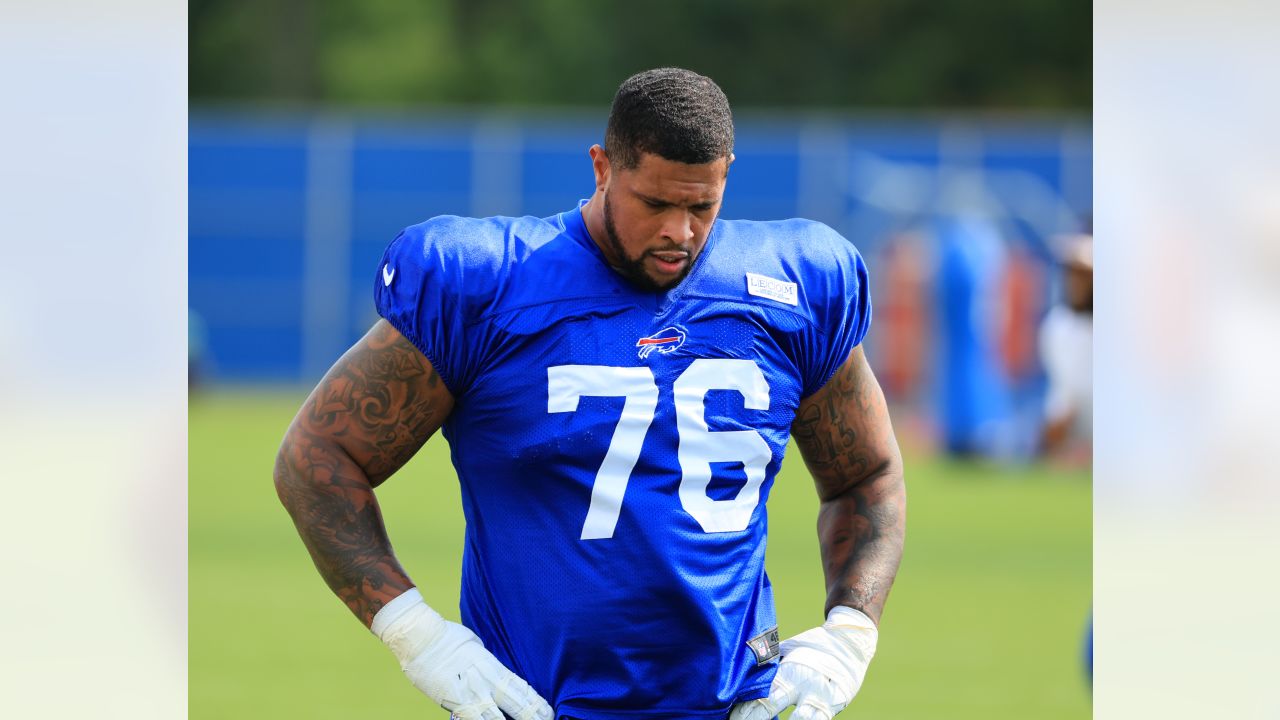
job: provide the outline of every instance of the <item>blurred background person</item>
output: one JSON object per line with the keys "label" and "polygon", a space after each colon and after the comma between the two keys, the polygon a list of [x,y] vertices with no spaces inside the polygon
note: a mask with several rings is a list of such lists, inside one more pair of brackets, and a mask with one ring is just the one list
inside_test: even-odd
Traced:
{"label": "blurred background person", "polygon": [[1093,318],[1093,237],[1087,234],[1060,236],[1057,243],[1061,269],[1061,295],[1046,315],[1040,329],[1040,352],[1048,383],[1044,403],[1044,420],[1041,436],[1041,451],[1047,455],[1062,457],[1072,462],[1087,464],[1091,456],[1093,383],[1092,378]]}

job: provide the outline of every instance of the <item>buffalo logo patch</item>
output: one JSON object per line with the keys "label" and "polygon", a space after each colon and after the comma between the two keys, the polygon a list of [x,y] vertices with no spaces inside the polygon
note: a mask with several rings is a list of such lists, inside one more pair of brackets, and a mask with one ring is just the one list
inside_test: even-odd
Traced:
{"label": "buffalo logo patch", "polygon": [[655,351],[662,354],[670,354],[682,346],[687,338],[684,330],[675,326],[663,328],[663,329],[647,337],[640,338],[636,343],[640,359],[645,359]]}

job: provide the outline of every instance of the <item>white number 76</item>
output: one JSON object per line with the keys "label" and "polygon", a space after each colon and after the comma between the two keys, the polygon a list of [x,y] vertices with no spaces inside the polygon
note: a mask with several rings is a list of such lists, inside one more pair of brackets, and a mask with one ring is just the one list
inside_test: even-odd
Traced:
{"label": "white number 76", "polygon": [[[682,476],[679,493],[681,505],[707,533],[740,531],[745,529],[759,500],[759,490],[772,452],[763,438],[754,430],[710,431],[705,421],[703,400],[709,390],[733,390],[742,394],[746,409],[767,410],[769,406],[769,387],[760,368],[750,360],[722,359],[696,359],[673,383],[679,440],[678,455]],[[582,365],[548,367],[548,412],[576,412],[581,396],[625,397],[624,407],[595,480],[581,540],[612,538],[620,514],[627,483],[638,460],[645,437],[657,408],[658,388],[650,368]],[[747,482],[733,499],[714,500],[706,494],[714,462],[743,462]]]}

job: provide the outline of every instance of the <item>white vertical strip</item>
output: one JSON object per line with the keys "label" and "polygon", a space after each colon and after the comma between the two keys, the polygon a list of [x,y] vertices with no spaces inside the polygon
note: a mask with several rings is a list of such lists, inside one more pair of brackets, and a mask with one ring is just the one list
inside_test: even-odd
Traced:
{"label": "white vertical strip", "polygon": [[302,286],[303,309],[301,381],[308,383],[316,381],[345,349],[349,290],[348,274],[351,252],[352,130],[348,121],[331,118],[317,118],[311,126],[308,138],[305,207],[306,215]]}
{"label": "white vertical strip", "polygon": [[470,212],[473,217],[484,217],[496,215],[520,215],[523,211],[523,201],[521,181],[523,138],[519,126],[509,119],[482,119],[475,127],[472,142],[472,166],[470,194]]}

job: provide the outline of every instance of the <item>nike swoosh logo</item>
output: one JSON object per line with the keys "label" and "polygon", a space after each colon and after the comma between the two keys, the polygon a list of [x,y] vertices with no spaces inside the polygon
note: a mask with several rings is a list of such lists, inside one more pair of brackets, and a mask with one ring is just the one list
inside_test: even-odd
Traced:
{"label": "nike swoosh logo", "polygon": [[382,272],[383,281],[385,286],[390,286],[396,271],[388,266],[390,265],[384,265]]}

